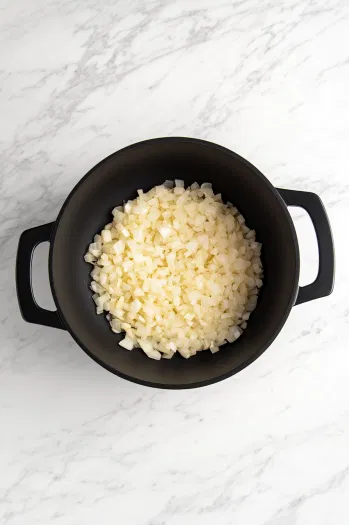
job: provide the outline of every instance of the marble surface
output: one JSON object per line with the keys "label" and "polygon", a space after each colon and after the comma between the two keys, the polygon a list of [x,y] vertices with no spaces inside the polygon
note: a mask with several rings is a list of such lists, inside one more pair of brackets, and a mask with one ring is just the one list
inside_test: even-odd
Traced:
{"label": "marble surface", "polygon": [[[261,2],[254,0],[0,0],[0,98],[1,102],[0,145],[1,260],[0,273],[0,525],[106,525],[118,523],[125,525],[343,525],[349,523],[349,366],[348,247],[346,231],[349,218],[349,48],[349,4],[347,0],[293,0]],[[20,316],[15,294],[14,267],[19,234],[26,228],[54,220],[68,192],[95,163],[119,148],[142,139],[172,135],[193,136],[217,142],[251,160],[275,185],[318,192],[328,210],[336,245],[337,266],[335,291],[330,297],[295,307],[279,337],[262,357],[237,376],[210,387],[188,391],[160,391],[132,384],[113,376],[90,360],[65,332],[24,323]],[[305,213],[292,211],[300,239],[303,285],[316,275],[317,255],[315,237]],[[47,246],[38,248],[35,258],[34,282],[37,298],[43,306],[52,306],[47,277]]]}

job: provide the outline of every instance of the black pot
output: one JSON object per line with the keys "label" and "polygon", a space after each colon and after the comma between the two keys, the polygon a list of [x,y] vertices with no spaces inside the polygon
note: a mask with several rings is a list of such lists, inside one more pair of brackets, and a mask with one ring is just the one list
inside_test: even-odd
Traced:
{"label": "black pot", "polygon": [[[86,353],[102,366],[119,376],[144,385],[165,388],[189,388],[207,385],[229,377],[251,363],[266,350],[281,330],[293,305],[319,298],[330,294],[333,288],[334,276],[334,247],[327,215],[318,196],[308,192],[276,189],[252,164],[227,149],[205,141],[185,138],[161,138],[138,143],[116,152],[95,166],[76,186],[67,198],[55,222],[27,230],[21,235],[18,248],[16,274],[18,299],[22,315],[26,321],[67,330]],[[258,240],[263,244],[262,253],[265,276],[257,307],[251,316],[246,330],[238,341],[224,346],[219,353],[201,352],[187,361],[177,354],[171,360],[151,361],[141,350],[125,351],[117,342],[124,336],[113,334],[104,316],[97,316],[89,287],[91,266],[85,263],[83,257],[92,238],[110,220],[112,208],[126,200],[136,198],[136,189],[148,190],[166,179],[183,178],[186,184],[212,182],[216,193],[221,192],[224,200],[233,202],[245,217],[248,225],[256,230]],[[315,228],[319,249],[319,271],[316,280],[310,285],[299,288],[299,251],[295,228],[286,206],[300,206],[309,213]],[[33,251],[38,244],[50,240],[49,270],[50,282],[57,312],[45,311],[36,304],[31,287],[31,263]]]}

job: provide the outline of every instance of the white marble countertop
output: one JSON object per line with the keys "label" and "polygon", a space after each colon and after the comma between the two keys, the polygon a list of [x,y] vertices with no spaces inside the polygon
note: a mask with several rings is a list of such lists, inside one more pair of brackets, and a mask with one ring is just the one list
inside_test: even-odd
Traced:
{"label": "white marble countertop", "polygon": [[[1,231],[0,432],[0,525],[115,525],[347,525],[349,521],[349,370],[348,244],[345,232],[349,217],[349,49],[349,4],[347,0],[270,0],[267,4],[256,0],[79,0],[1,0],[0,5],[1,74],[0,171]],[[330,297],[295,307],[279,337],[262,357],[238,375],[210,387],[186,391],[162,391],[139,386],[113,376],[87,357],[66,332],[27,324],[20,317],[15,293],[14,266],[19,233],[26,228],[54,220],[68,192],[95,163],[119,148],[142,139],[172,135],[193,136],[217,142],[251,160],[276,186],[317,192],[325,203],[335,236],[337,264],[335,291]],[[303,284],[316,274],[317,255],[314,234],[305,215],[297,211],[294,215],[300,238]],[[34,285],[40,304],[52,305],[47,278],[47,249],[41,245],[35,257]]]}

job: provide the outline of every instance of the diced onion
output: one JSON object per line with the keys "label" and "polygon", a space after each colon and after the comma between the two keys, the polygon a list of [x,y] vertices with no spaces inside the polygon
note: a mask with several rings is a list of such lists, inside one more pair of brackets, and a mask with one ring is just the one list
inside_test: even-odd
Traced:
{"label": "diced onion", "polygon": [[91,286],[97,314],[105,313],[114,333],[127,332],[118,345],[128,350],[139,347],[151,359],[171,359],[176,352],[187,359],[199,351],[208,349],[214,354],[227,342],[232,343],[238,339],[246,328],[251,313],[257,305],[258,293],[263,283],[263,269],[260,256],[261,244],[256,241],[256,232],[245,225],[245,219],[231,203],[223,204],[220,194],[214,194],[211,183],[193,184],[185,190],[184,180],[177,179],[156,187],[145,193],[139,189],[137,198],[113,209],[113,222],[106,225],[99,235],[95,235],[94,239],[84,257],[85,261],[93,265]]}
{"label": "diced onion", "polygon": [[128,336],[127,335],[124,339],[119,342],[119,345],[128,350],[132,350],[134,346],[132,339]]}

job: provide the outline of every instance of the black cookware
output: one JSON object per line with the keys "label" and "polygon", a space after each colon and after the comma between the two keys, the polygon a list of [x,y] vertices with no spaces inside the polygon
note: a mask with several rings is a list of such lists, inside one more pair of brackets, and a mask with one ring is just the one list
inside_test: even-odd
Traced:
{"label": "black cookware", "polygon": [[[334,279],[334,250],[330,227],[326,213],[319,197],[313,193],[275,188],[251,163],[227,149],[205,141],[185,138],[161,138],[138,143],[116,152],[95,166],[76,186],[65,201],[56,221],[24,231],[19,240],[16,272],[18,301],[25,321],[67,330],[86,353],[102,366],[119,376],[144,385],[166,388],[187,388],[207,385],[226,378],[246,367],[265,351],[279,333],[294,305],[329,295],[332,291]],[[119,346],[118,341],[124,336],[113,334],[104,316],[97,316],[89,287],[91,266],[85,263],[83,257],[92,238],[110,220],[112,208],[126,200],[135,198],[137,189],[141,188],[146,191],[168,179],[183,178],[186,184],[212,182],[216,193],[222,193],[223,200],[233,202],[245,217],[247,225],[257,231],[257,238],[263,245],[262,254],[265,276],[257,307],[251,316],[246,330],[239,340],[225,346],[216,355],[206,350],[187,360],[176,354],[172,360],[151,361],[139,348],[130,352]],[[296,232],[287,206],[300,206],[308,212],[314,224],[319,250],[319,271],[315,282],[302,288],[298,285],[300,260]],[[31,285],[31,262],[34,248],[43,241],[50,241],[49,270],[51,289],[57,309],[54,313],[43,309],[35,302]]]}

